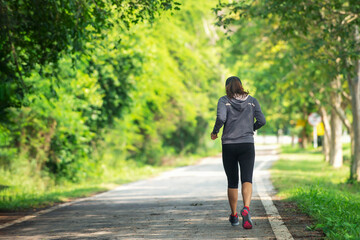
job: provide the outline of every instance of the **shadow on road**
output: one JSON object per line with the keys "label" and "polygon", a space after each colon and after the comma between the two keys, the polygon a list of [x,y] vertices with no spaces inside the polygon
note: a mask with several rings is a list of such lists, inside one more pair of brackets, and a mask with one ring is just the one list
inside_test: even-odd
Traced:
{"label": "shadow on road", "polygon": [[260,201],[255,199],[253,202],[253,218],[255,226],[253,230],[246,230],[239,226],[235,227],[231,226],[227,219],[229,212],[227,202],[223,199],[205,201],[200,198],[194,199],[189,198],[180,200],[174,199],[149,199],[141,204],[137,203],[121,203],[117,204],[113,200],[110,205],[102,201],[86,201],[81,204],[69,207],[43,215],[40,219],[36,219],[19,224],[0,231],[1,235],[7,232],[7,237],[11,237],[8,233],[13,233],[14,238],[18,237],[22,239],[83,239],[87,238],[110,239],[185,239],[194,238],[201,239],[250,238],[273,239],[271,229]]}

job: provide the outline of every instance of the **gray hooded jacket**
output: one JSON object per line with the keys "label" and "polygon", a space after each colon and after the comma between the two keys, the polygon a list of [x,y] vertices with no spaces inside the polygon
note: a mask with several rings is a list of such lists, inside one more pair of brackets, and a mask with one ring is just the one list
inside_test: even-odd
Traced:
{"label": "gray hooded jacket", "polygon": [[[266,121],[259,104],[257,100],[253,97],[249,95],[246,100],[230,99],[226,96],[221,97],[218,102],[217,109],[217,117],[213,131],[216,135],[224,124],[222,139],[222,144],[243,143],[254,143],[254,131],[260,128],[265,125]],[[254,124],[254,117],[257,120]]]}

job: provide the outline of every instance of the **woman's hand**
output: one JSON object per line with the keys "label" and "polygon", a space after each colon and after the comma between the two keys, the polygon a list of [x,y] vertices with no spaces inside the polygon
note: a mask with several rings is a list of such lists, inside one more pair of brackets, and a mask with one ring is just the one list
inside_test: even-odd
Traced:
{"label": "woman's hand", "polygon": [[211,139],[214,140],[219,137],[216,135],[218,134],[215,134],[211,133]]}

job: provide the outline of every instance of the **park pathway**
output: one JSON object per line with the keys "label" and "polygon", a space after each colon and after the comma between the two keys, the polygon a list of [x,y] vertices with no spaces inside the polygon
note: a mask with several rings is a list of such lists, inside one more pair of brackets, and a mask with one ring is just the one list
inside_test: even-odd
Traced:
{"label": "park pathway", "polygon": [[[273,188],[269,180],[269,174],[267,170],[276,157],[274,146],[256,146],[256,154],[254,191],[251,209],[255,227],[251,230],[245,230],[241,226],[232,227],[228,221],[229,209],[226,194],[227,183],[221,160],[221,156],[205,158],[197,165],[179,168],[150,179],[123,185],[111,191],[91,197],[40,215],[34,218],[0,229],[0,239],[277,239],[291,239],[280,218],[273,214],[275,210],[270,197],[273,192]],[[241,201],[238,206],[242,206]]]}

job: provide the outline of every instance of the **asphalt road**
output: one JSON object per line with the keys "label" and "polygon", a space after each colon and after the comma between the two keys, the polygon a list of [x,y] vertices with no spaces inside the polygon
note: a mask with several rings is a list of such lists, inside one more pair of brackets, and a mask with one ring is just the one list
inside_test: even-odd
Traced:
{"label": "asphalt road", "polygon": [[[150,179],[120,186],[116,189],[55,210],[0,230],[0,239],[276,239],[274,232],[276,217],[269,215],[269,211],[265,210],[264,205],[269,205],[264,197],[273,194],[273,188],[269,180],[269,174],[267,170],[276,157],[274,153],[274,146],[256,146],[255,177],[253,199],[251,205],[252,218],[255,224],[253,229],[247,231],[240,226],[232,227],[228,221],[228,217],[230,213],[226,195],[227,183],[220,156],[216,157],[205,158],[197,165],[179,168]],[[243,202],[239,201],[240,208]]]}

